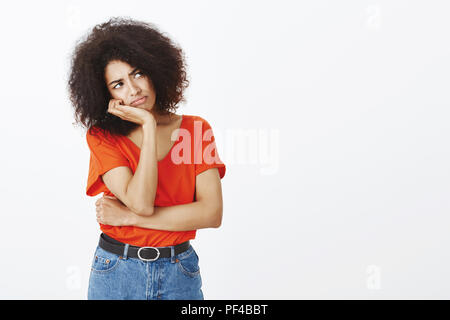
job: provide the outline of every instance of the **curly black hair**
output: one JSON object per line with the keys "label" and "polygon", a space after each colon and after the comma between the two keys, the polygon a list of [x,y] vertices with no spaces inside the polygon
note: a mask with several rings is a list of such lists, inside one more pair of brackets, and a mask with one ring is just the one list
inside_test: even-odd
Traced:
{"label": "curly black hair", "polygon": [[162,115],[175,112],[180,102],[185,101],[183,94],[184,89],[188,87],[189,83],[187,79],[185,59],[182,49],[171,40],[154,25],[146,22],[137,21],[127,17],[113,17],[109,21],[97,25],[85,36],[77,42],[71,60],[71,65],[68,83],[69,97],[74,109],[76,123],[89,130],[94,126],[113,134],[127,135],[139,124],[124,120],[107,112],[108,102],[112,98],[107,88],[104,75],[105,68],[111,60],[119,60],[127,63],[134,68],[138,68],[151,79],[156,93],[155,112]]}

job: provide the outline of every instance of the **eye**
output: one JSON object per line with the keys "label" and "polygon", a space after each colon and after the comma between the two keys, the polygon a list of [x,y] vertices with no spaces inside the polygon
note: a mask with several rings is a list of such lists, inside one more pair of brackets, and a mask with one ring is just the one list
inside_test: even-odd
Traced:
{"label": "eye", "polygon": [[118,89],[117,86],[118,85],[123,83],[121,82],[117,83],[114,87],[113,85],[113,89]]}
{"label": "eye", "polygon": [[[139,71],[135,73],[135,79],[137,74],[138,76],[138,74],[141,75],[137,78],[140,78],[144,76],[144,73],[140,71]],[[113,85],[113,89],[118,89],[117,85],[122,84],[122,82],[118,82],[114,87]]]}

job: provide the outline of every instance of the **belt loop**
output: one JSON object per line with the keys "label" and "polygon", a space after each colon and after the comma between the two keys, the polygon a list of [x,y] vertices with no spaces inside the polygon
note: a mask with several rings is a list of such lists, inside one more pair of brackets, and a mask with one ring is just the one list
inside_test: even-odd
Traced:
{"label": "belt loop", "polygon": [[175,246],[170,246],[171,252],[171,263],[175,263]]}
{"label": "belt loop", "polygon": [[126,261],[128,252],[129,246],[129,244],[125,244],[124,252],[123,256],[124,255],[123,257]]}

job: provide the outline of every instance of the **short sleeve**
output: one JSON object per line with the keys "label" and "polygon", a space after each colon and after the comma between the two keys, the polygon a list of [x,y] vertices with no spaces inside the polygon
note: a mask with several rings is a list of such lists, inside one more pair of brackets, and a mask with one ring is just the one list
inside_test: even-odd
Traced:
{"label": "short sleeve", "polygon": [[101,175],[116,167],[122,166],[126,166],[130,167],[130,163],[120,151],[111,135],[107,136],[97,130],[88,131],[86,135],[86,140],[90,150],[90,154],[89,171],[86,190],[86,194],[89,196],[94,196],[102,192],[109,191],[103,182]]}
{"label": "short sleeve", "polygon": [[[224,176],[226,171],[226,167],[224,163],[220,159],[214,135],[213,131],[209,123],[204,119],[198,116],[194,124],[194,152],[195,174],[196,175],[207,170],[211,168],[218,168],[219,173],[221,180]],[[200,126],[202,134],[196,136],[196,132],[200,132]]]}

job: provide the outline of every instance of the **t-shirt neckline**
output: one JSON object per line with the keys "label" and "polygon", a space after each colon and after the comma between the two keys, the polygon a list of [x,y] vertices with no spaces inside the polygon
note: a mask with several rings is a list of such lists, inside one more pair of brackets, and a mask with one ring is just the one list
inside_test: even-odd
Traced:
{"label": "t-shirt neckline", "polygon": [[[171,153],[176,144],[179,142],[180,134],[180,129],[182,129],[184,124],[185,117],[184,114],[181,115],[182,119],[180,125],[180,126],[178,129],[178,135],[175,141],[169,151],[164,157],[164,158],[158,161],[158,163],[160,163],[164,161]],[[130,138],[124,135],[125,140],[129,141],[129,144],[133,145],[134,148],[140,152],[141,150]],[[177,130],[176,128],[175,130]]]}

